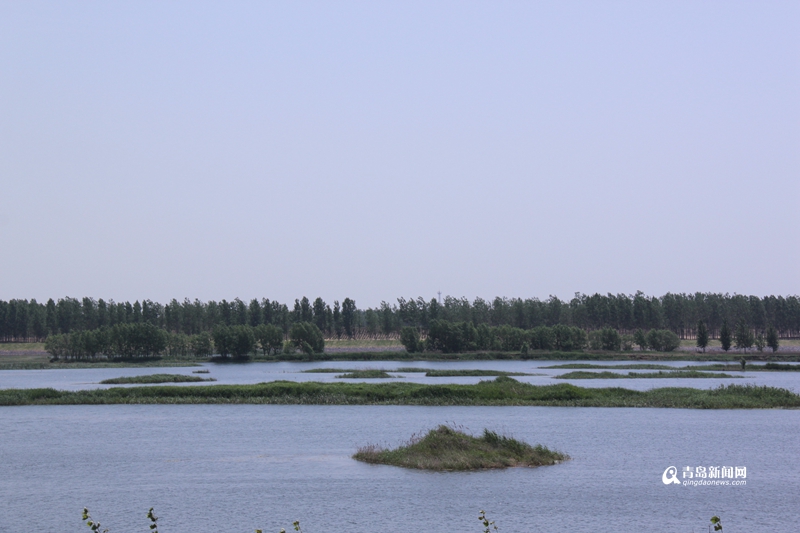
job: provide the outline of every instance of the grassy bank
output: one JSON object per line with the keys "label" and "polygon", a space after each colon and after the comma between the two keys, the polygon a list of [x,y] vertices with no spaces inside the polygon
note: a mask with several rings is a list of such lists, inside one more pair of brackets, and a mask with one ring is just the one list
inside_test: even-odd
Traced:
{"label": "grassy bank", "polygon": [[[251,362],[391,361],[472,361],[505,360],[620,361],[725,361],[736,363],[742,358],[742,354],[708,354],[680,352],[659,353],[655,352],[532,352],[528,354],[509,352],[477,352],[454,354],[427,352],[410,354],[404,351],[385,351],[344,351],[316,354],[312,357],[300,353],[265,356],[261,355],[235,360],[228,358],[161,357],[150,359],[138,358],[128,359],[65,361],[51,362],[48,354],[36,352],[0,354],[0,370],[58,369],[77,368],[125,368],[148,367],[186,367],[210,362],[232,364],[245,364]],[[800,353],[752,353],[744,355],[750,365],[752,361],[784,363],[800,361]]]}
{"label": "grassy bank", "polygon": [[366,370],[354,370],[335,376],[336,378],[351,379],[376,379],[397,377],[399,376],[392,376],[383,370],[377,369],[368,369]]}
{"label": "grassy bank", "polygon": [[530,376],[534,374],[518,372],[510,372],[491,370],[427,370],[425,373],[426,377],[488,377],[511,376]]}
{"label": "grassy bank", "polygon": [[[425,377],[487,377],[510,376],[529,376],[533,374],[518,372],[509,372],[493,370],[435,370],[413,367],[402,367],[395,369],[365,369],[361,370],[326,368],[321,368],[304,370],[303,373],[348,373],[347,377],[352,378],[362,377],[365,378],[376,378],[380,377],[385,378],[398,377],[389,375],[386,372],[399,373],[425,373]],[[378,375],[382,373],[386,375]]]}
{"label": "grassy bank", "polygon": [[645,373],[629,372],[626,374],[605,371],[601,372],[575,371],[553,377],[556,379],[621,379],[684,378],[739,378],[742,376],[734,376],[722,373],[703,372],[695,371],[664,371]]}
{"label": "grassy bank", "polygon": [[[657,370],[680,371],[742,371],[741,364],[732,364],[718,363],[720,364],[698,365],[694,365],[677,367],[673,366],[653,364],[598,365],[592,364],[572,364],[554,365],[541,368],[552,369],[614,369],[621,370],[625,369],[638,370]],[[765,371],[769,372],[780,371],[800,371],[800,365],[796,364],[767,363],[765,364],[752,364],[748,363],[745,368],[745,371]]]}
{"label": "grassy bank", "polygon": [[213,378],[204,378],[197,376],[191,376],[175,374],[152,374],[148,375],[112,378],[100,381],[100,384],[149,384],[172,383],[197,382],[217,381]]}
{"label": "grassy bank", "polygon": [[475,437],[445,425],[442,425],[419,438],[412,437],[408,443],[395,449],[387,449],[374,445],[361,447],[352,457],[357,460],[374,464],[383,464],[410,468],[442,471],[502,468],[519,466],[534,467],[556,464],[567,459],[567,455],[553,451],[541,445],[534,446],[485,429],[482,436]]}
{"label": "grassy bank", "polygon": [[744,385],[721,386],[715,389],[667,388],[639,391],[620,388],[584,388],[565,383],[553,385],[538,386],[522,383],[506,376],[472,385],[441,384],[435,385],[401,382],[375,383],[331,383],[279,381],[252,385],[211,385],[183,387],[157,385],[148,387],[114,388],[101,390],[59,391],[52,389],[0,389],[0,405],[147,404],[289,404],[342,405],[416,405],[435,406],[468,405],[509,406],[642,407],[719,409],[800,408],[800,396],[785,389]]}

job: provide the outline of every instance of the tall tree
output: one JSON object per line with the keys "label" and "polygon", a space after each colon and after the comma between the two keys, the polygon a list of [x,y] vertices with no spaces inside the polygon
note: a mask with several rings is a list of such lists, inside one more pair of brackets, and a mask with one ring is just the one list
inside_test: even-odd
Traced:
{"label": "tall tree", "polygon": [[234,321],[235,325],[248,325],[247,308],[245,303],[237,297],[233,303],[234,317]]}
{"label": "tall tree", "polygon": [[313,313],[312,308],[310,302],[308,298],[304,296],[300,301],[300,320],[303,322],[312,322],[313,318]]}
{"label": "tall tree", "polygon": [[249,305],[248,312],[249,326],[256,327],[263,323],[263,314],[261,305],[257,299],[252,299]]}
{"label": "tall tree", "polygon": [[752,332],[744,320],[740,320],[737,324],[735,332],[736,348],[738,349],[742,349],[746,352],[748,348],[752,348],[754,341],[754,337]]}
{"label": "tall tree", "polygon": [[731,333],[728,325],[727,320],[724,320],[721,327],[720,332],[720,342],[723,350],[726,352],[730,350],[732,338],[731,337]]}
{"label": "tall tree", "polygon": [[50,335],[58,333],[57,313],[56,309],[56,305],[53,299],[51,297],[46,304],[46,315],[45,322],[46,326],[47,334]]}
{"label": "tall tree", "polygon": [[334,332],[338,340],[341,338],[343,328],[341,311],[339,301],[335,299],[334,304],[333,315],[332,319]]}
{"label": "tall tree", "polygon": [[327,327],[326,304],[321,297],[317,297],[313,303],[313,322],[317,327],[321,331],[325,331],[328,329]]}
{"label": "tall tree", "polygon": [[142,306],[137,299],[133,305],[132,312],[132,322],[137,323],[142,322]]}
{"label": "tall tree", "polygon": [[779,347],[779,337],[776,328],[771,325],[767,328],[766,339],[766,343],[773,351],[773,353],[777,351]]}
{"label": "tall tree", "polygon": [[346,297],[342,304],[342,322],[344,330],[348,338],[352,339],[354,331],[356,306],[355,301]]}
{"label": "tall tree", "polygon": [[697,325],[697,338],[696,343],[697,347],[702,349],[704,354],[709,342],[709,336],[708,331],[706,325],[704,321],[700,320]]}

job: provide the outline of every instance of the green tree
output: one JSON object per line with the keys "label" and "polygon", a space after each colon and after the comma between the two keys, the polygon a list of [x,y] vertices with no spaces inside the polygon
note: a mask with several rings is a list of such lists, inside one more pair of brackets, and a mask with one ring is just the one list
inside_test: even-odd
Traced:
{"label": "green tree", "polygon": [[340,305],[338,300],[335,299],[332,319],[334,332],[337,338],[337,339],[341,339],[342,334],[343,330],[342,317]]}
{"label": "green tree", "polygon": [[304,296],[300,301],[299,304],[300,315],[299,320],[303,322],[311,322],[313,319],[313,312],[312,307],[308,298]]}
{"label": "green tree", "polygon": [[321,297],[317,297],[313,303],[313,323],[322,331],[327,330],[326,304]]}
{"label": "green tree", "polygon": [[647,341],[650,348],[656,351],[665,352],[670,352],[675,350],[680,344],[680,340],[677,334],[669,330],[665,330],[653,329],[648,332],[647,337]]}
{"label": "green tree", "polygon": [[607,327],[600,330],[601,336],[601,345],[603,350],[612,351],[620,351],[622,339],[619,333],[616,329]]}
{"label": "green tree", "polygon": [[47,334],[50,335],[58,333],[58,326],[57,319],[56,304],[52,298],[47,301],[46,307],[46,315],[45,322],[46,326]]}
{"label": "green tree", "polygon": [[214,348],[211,335],[207,332],[202,332],[198,334],[192,335],[189,339],[189,348],[192,354],[196,357],[208,357],[213,354]]}
{"label": "green tree", "polygon": [[776,328],[770,325],[767,330],[766,337],[766,345],[770,347],[773,351],[773,353],[777,352],[779,345],[779,337]]}
{"label": "green tree", "polygon": [[754,344],[756,348],[757,348],[759,352],[763,352],[764,347],[766,346],[766,342],[764,337],[763,332],[759,332],[755,337],[755,341]]}
{"label": "green tree", "polygon": [[231,354],[233,347],[233,337],[231,327],[226,325],[220,324],[215,327],[212,334],[214,346],[218,354],[223,357],[227,357]]}
{"label": "green tree", "polygon": [[704,354],[709,342],[709,337],[708,330],[704,321],[700,320],[697,325],[697,333],[696,346],[702,349]]}
{"label": "green tree", "polygon": [[380,307],[380,321],[381,329],[384,334],[388,334],[394,332],[394,312],[391,306],[386,302],[382,300]]}
{"label": "green tree", "polygon": [[352,339],[354,331],[356,307],[355,301],[346,297],[342,304],[342,322],[344,330],[348,338]]}
{"label": "green tree", "polygon": [[281,329],[271,324],[262,324],[254,329],[254,333],[264,355],[269,355],[270,352],[277,354],[282,348],[284,339],[283,333]]}
{"label": "green tree", "polygon": [[720,342],[723,350],[726,352],[730,350],[732,339],[730,330],[728,325],[727,320],[724,320],[721,327],[720,332]]}
{"label": "green tree", "polygon": [[404,326],[401,330],[400,335],[400,339],[407,352],[414,353],[421,351],[421,346],[419,333],[416,328],[409,326]]}
{"label": "green tree", "polygon": [[255,347],[255,336],[252,328],[247,325],[236,325],[231,328],[232,337],[231,352],[234,357],[239,358],[244,358],[254,351]]}
{"label": "green tree", "polygon": [[735,333],[736,347],[738,349],[743,349],[745,352],[754,345],[754,335],[746,323],[741,319],[737,324]]}
{"label": "green tree", "polygon": [[289,337],[293,345],[308,354],[311,359],[315,353],[324,353],[324,338],[322,333],[316,325],[310,322],[297,322],[291,326]]}
{"label": "green tree", "polygon": [[634,333],[634,343],[639,346],[639,350],[643,351],[647,350],[648,346],[648,342],[645,334],[642,329],[636,329]]}
{"label": "green tree", "polygon": [[252,299],[249,305],[247,313],[250,326],[254,328],[262,324],[263,322],[263,313],[261,305],[257,299]]}

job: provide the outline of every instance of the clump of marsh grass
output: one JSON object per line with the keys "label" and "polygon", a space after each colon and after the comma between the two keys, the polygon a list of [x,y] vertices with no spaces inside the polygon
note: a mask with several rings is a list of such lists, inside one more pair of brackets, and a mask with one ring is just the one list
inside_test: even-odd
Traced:
{"label": "clump of marsh grass", "polygon": [[442,425],[422,436],[414,435],[405,445],[391,450],[375,445],[369,445],[359,448],[353,458],[360,461],[376,464],[384,464],[409,468],[444,471],[456,471],[524,466],[533,467],[557,464],[570,458],[565,454],[551,450],[539,444],[534,446],[507,436],[485,429],[482,435],[478,437],[467,434],[459,428]]}
{"label": "clump of marsh grass", "polygon": [[384,370],[378,369],[367,369],[363,370],[355,370],[335,376],[336,378],[351,379],[377,379],[384,378],[403,377],[401,376],[392,376]]}
{"label": "clump of marsh grass", "polygon": [[134,376],[114,378],[103,380],[98,383],[103,384],[149,384],[172,383],[194,382],[217,381],[213,378],[204,378],[197,376],[191,376],[175,374],[149,374],[151,375]]}
{"label": "clump of marsh grass", "polygon": [[426,377],[458,377],[462,376],[467,377],[486,377],[509,376],[530,376],[531,374],[520,372],[512,372],[492,370],[426,370]]}
{"label": "clump of marsh grass", "polygon": [[706,372],[691,370],[676,370],[672,371],[662,371],[645,373],[637,372],[628,372],[627,374],[605,371],[599,372],[579,371],[575,371],[555,376],[554,379],[634,379],[645,378],[649,379],[658,378],[738,378],[742,376],[735,376],[723,373]]}

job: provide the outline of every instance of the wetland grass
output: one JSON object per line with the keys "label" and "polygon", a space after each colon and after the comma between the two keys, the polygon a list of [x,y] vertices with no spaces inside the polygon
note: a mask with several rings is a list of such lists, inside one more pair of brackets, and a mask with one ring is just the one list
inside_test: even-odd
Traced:
{"label": "wetland grass", "polygon": [[354,370],[335,376],[336,378],[349,379],[370,379],[393,378],[404,377],[402,376],[393,376],[387,373],[387,371],[379,369],[366,369],[364,370]]}
{"label": "wetland grass", "polygon": [[[570,364],[554,365],[540,368],[547,369],[583,369],[652,370],[689,371],[742,371],[741,364],[716,363],[700,365],[688,365],[679,367],[673,366],[654,364],[634,364],[606,365],[588,364],[583,363],[579,364]],[[748,363],[746,367],[746,371],[800,371],[800,364],[793,364],[771,363],[759,364]]]}
{"label": "wetland grass", "polygon": [[454,370],[426,370],[426,377],[488,377],[511,376],[531,376],[535,374],[519,372],[511,372],[492,370]]}
{"label": "wetland grass", "polygon": [[207,385],[188,387],[157,385],[143,387],[64,391],[49,388],[0,390],[0,405],[153,404],[292,404],[327,405],[505,406],[637,407],[723,409],[800,408],[800,395],[782,388],[747,385],[724,385],[711,389],[672,387],[639,391],[622,388],[584,388],[567,383],[539,386],[519,382],[509,377],[501,376],[494,380],[469,385],[443,384],[432,385],[403,382],[363,383],[330,383],[279,381],[250,385]]}
{"label": "wetland grass", "polygon": [[684,371],[678,370],[676,371],[662,371],[645,373],[633,372],[629,372],[626,374],[606,371],[598,372],[575,371],[553,377],[555,379],[639,379],[643,378],[647,379],[670,378],[738,378],[743,377],[721,373],[705,372],[690,370]]}
{"label": "wetland grass", "polygon": [[204,378],[197,376],[191,376],[175,374],[152,374],[148,375],[123,377],[107,379],[100,382],[100,384],[150,384],[173,383],[196,382],[200,382],[217,381],[213,378]]}
{"label": "wetland grass", "polygon": [[374,464],[383,464],[408,468],[442,471],[457,471],[514,467],[520,466],[531,467],[553,465],[568,459],[567,455],[549,449],[541,445],[532,446],[524,442],[485,429],[482,435],[478,437],[467,434],[459,429],[444,425],[440,425],[423,436],[413,436],[406,444],[395,449],[387,449],[374,445],[370,445],[359,448],[353,459]]}

